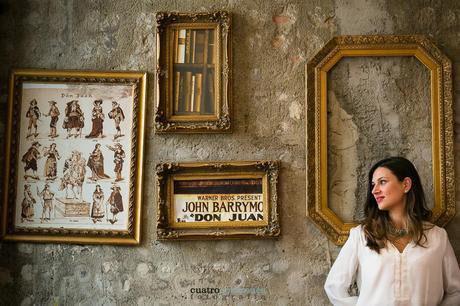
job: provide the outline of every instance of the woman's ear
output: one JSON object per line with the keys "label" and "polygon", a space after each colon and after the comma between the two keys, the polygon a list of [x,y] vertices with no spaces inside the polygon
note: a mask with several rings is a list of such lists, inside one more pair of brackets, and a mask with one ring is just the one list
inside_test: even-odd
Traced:
{"label": "woman's ear", "polygon": [[412,186],[412,182],[411,178],[407,177],[406,178],[405,177],[403,181],[404,193],[410,192],[408,191],[410,190]]}

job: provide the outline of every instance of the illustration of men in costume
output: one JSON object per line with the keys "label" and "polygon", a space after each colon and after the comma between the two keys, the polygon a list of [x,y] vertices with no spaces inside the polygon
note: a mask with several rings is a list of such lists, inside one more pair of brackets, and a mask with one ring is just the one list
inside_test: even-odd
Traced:
{"label": "illustration of men in costume", "polygon": [[96,185],[95,190],[93,193],[93,203],[91,211],[91,217],[94,223],[101,222],[104,217],[104,209],[103,205],[104,201],[104,196],[103,189],[102,191],[100,184]]}
{"label": "illustration of men in costume", "polygon": [[54,101],[48,101],[49,105],[50,103],[50,108],[47,114],[44,114],[44,116],[49,116],[51,117],[50,124],[50,133],[48,136],[52,138],[54,138],[58,136],[57,133],[56,125],[59,118],[60,112],[56,105],[58,103]]}
{"label": "illustration of men in costume", "polygon": [[103,137],[103,123],[105,116],[103,112],[102,106],[103,100],[99,99],[100,100],[96,100],[93,102],[92,119],[92,129],[89,135],[85,136],[87,138],[92,138]]}
{"label": "illustration of men in costume", "polygon": [[[37,172],[36,174],[37,168],[37,161],[40,157],[40,153],[38,149],[41,145],[37,142],[35,141],[23,156],[21,160],[25,164],[24,168],[25,174],[24,178],[26,179],[29,177],[34,179],[38,179]],[[28,175],[27,172],[30,168],[33,172],[33,175]]]}
{"label": "illustration of men in costume", "polygon": [[117,213],[123,212],[123,202],[122,197],[120,191],[121,190],[119,186],[115,185],[114,184],[111,188],[112,191],[109,198],[107,202],[108,203],[110,204],[110,211],[113,215],[112,219],[108,219],[108,221],[112,224],[113,224],[118,221],[116,217]]}
{"label": "illustration of men in costume", "polygon": [[[34,136],[38,136],[37,129],[37,122],[39,119],[41,115],[41,113],[37,105],[38,104],[36,99],[30,100],[30,104],[29,108],[26,113],[26,117],[29,118],[28,130],[27,137]],[[31,133],[32,129],[33,127],[33,133]]]}
{"label": "illustration of men in costume", "polygon": [[124,112],[116,101],[112,101],[112,109],[108,114],[109,118],[114,120],[116,130],[117,130],[116,134],[113,139],[116,139],[123,136],[121,133],[120,124],[125,118]]}
{"label": "illustration of men in costume", "polygon": [[34,198],[30,189],[30,185],[29,184],[25,184],[24,189],[24,198],[21,204],[21,222],[28,221],[33,221],[34,211],[34,205],[36,202],[35,198]]}
{"label": "illustration of men in costume", "polygon": [[[77,198],[81,200],[82,198],[82,188],[86,172],[86,164],[85,160],[81,155],[79,151],[74,150],[69,158],[65,160],[63,171],[63,178],[61,178],[61,185],[59,190],[66,190],[66,199],[73,199]],[[69,196],[69,189],[71,188],[73,196]]]}
{"label": "illustration of men in costume", "polygon": [[[63,128],[67,130],[68,133],[67,138],[72,137],[70,136],[75,136],[75,138],[79,136],[81,137],[81,131],[84,126],[84,115],[80,107],[78,100],[73,100],[68,102],[65,110],[65,118],[63,124]],[[72,129],[75,129],[76,133],[72,135]]]}
{"label": "illustration of men in costume", "polygon": [[90,155],[88,159],[88,161],[87,166],[91,169],[92,173],[91,177],[90,178],[91,180],[96,181],[100,179],[110,178],[109,176],[104,173],[104,158],[101,150],[100,148],[101,146],[98,142]]}
{"label": "illustration of men in costume", "polygon": [[51,212],[53,208],[53,204],[54,194],[49,188],[49,184],[47,183],[46,183],[43,190],[40,193],[37,186],[37,193],[39,197],[43,200],[42,205],[42,209],[41,224],[42,222],[47,220],[51,220]]}
{"label": "illustration of men in costume", "polygon": [[57,159],[61,158],[57,150],[56,149],[56,143],[52,143],[49,148],[45,147],[44,150],[43,155],[48,158],[47,159],[45,163],[44,173],[45,173],[46,180],[55,180],[57,176]]}
{"label": "illustration of men in costume", "polygon": [[116,180],[114,181],[119,181],[123,180],[121,173],[122,172],[125,155],[125,151],[124,151],[122,146],[120,143],[116,143],[114,147],[112,147],[108,145],[107,146],[110,150],[114,152],[114,164],[115,166],[114,171],[116,174]]}

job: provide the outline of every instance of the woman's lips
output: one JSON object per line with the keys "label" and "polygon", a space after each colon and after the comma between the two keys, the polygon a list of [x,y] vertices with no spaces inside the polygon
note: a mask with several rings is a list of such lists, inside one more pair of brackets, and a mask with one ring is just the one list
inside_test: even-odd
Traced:
{"label": "woman's lips", "polygon": [[378,197],[375,197],[377,203],[379,203],[385,198],[382,196]]}

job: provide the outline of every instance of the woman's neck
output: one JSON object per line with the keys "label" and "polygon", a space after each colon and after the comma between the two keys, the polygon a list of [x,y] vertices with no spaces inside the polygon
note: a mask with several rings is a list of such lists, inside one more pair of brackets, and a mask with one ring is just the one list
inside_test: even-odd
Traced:
{"label": "woman's neck", "polygon": [[396,228],[402,229],[407,227],[407,214],[404,209],[394,209],[389,211],[389,216],[393,224]]}

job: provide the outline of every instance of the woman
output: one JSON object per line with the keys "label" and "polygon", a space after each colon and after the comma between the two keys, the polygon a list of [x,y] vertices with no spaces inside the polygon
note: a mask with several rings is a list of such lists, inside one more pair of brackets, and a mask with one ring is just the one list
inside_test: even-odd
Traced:
{"label": "woman", "polygon": [[56,149],[56,143],[52,143],[49,149],[45,147],[44,152],[44,156],[48,157],[45,163],[45,176],[47,180],[55,180],[57,176],[57,159],[60,159],[60,155]]}
{"label": "woman", "polygon": [[[376,163],[369,172],[369,183],[365,208],[365,219],[360,226],[353,228],[348,239],[332,267],[325,284],[325,290],[331,302],[336,305],[460,305],[460,270],[445,230],[428,222],[431,213],[426,204],[423,190],[418,173],[410,161],[401,157],[390,157]],[[350,296],[349,288],[356,280],[360,296]]]}
{"label": "woman", "polygon": [[21,209],[22,207],[21,214],[21,222],[24,222],[24,220],[31,221],[33,221],[34,213],[34,205],[36,201],[32,194],[30,187],[32,187],[28,184],[25,184],[24,189],[24,198],[21,204]]}
{"label": "woman", "polygon": [[100,100],[95,100],[93,103],[94,106],[92,112],[92,129],[89,135],[86,136],[86,138],[92,138],[103,137],[103,127],[104,117],[103,110],[102,106],[103,100],[99,99]]}
{"label": "woman", "polygon": [[96,185],[95,190],[93,193],[93,204],[91,213],[91,217],[94,223],[99,222],[101,222],[104,217],[104,211],[103,206],[104,198],[104,194],[102,190],[100,184]]}
{"label": "woman", "polygon": [[100,179],[110,178],[109,176],[104,173],[104,158],[102,152],[100,148],[101,146],[100,144],[96,144],[94,149],[90,155],[88,161],[87,166],[91,169],[92,173],[91,180],[96,181]]}

